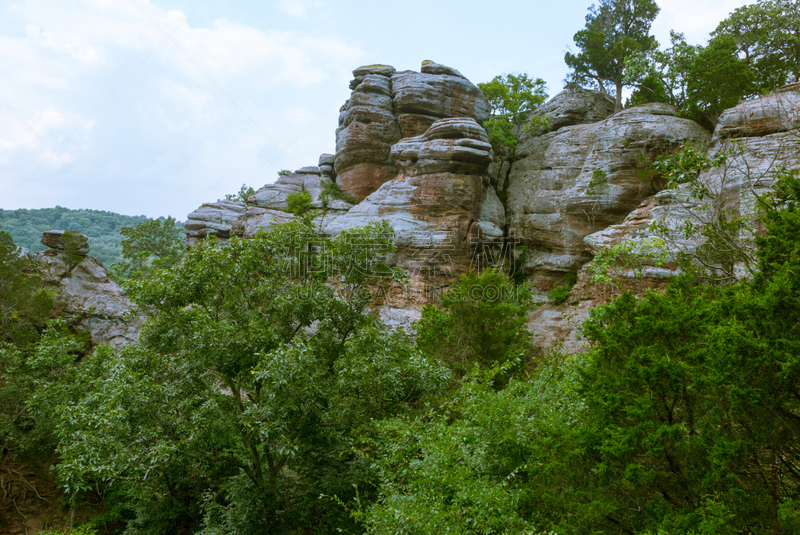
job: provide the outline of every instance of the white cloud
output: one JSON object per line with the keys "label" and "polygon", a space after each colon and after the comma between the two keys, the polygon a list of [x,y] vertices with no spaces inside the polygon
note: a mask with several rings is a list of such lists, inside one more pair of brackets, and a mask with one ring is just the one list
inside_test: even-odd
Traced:
{"label": "white cloud", "polygon": [[[46,207],[58,204],[74,207],[86,206],[100,197],[112,204],[99,207],[129,213],[167,214],[183,217],[189,208],[184,204],[213,199],[217,189],[236,191],[242,182],[252,182],[264,168],[265,147],[275,165],[288,165],[272,140],[288,145],[316,118],[332,96],[319,101],[308,91],[328,91],[326,82],[336,80],[335,88],[365,53],[341,38],[312,29],[260,29],[223,18],[204,20],[198,15],[185,22],[187,11],[161,9],[159,2],[106,0],[76,0],[67,4],[59,0],[21,0],[0,6],[0,97],[22,118],[22,122],[0,102],[0,190],[10,193],[38,168],[2,208],[29,206],[35,201]],[[316,163],[316,155],[306,155],[307,148],[293,147],[292,158],[302,164]],[[67,162],[86,182],[77,180],[63,164]],[[271,170],[257,180],[263,184],[273,179]],[[303,9],[310,10],[321,2],[302,2]],[[49,154],[66,139],[57,156]],[[76,189],[65,196],[65,184]],[[164,194],[153,195],[164,185]],[[280,110],[288,105],[288,116]]]}
{"label": "white cloud", "polygon": [[324,3],[319,0],[278,0],[276,3],[276,7],[291,17],[296,18],[304,18],[308,17],[309,11],[323,7]]}
{"label": "white cloud", "polygon": [[652,27],[652,31],[662,45],[669,45],[669,31],[672,29],[685,34],[687,41],[691,44],[700,44],[705,45],[712,30],[736,8],[752,2],[752,0],[670,0],[659,3],[661,10]]}

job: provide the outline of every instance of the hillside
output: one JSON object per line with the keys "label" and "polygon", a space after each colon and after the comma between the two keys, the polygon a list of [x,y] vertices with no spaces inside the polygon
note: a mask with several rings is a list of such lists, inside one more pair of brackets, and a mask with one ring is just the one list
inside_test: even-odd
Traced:
{"label": "hillside", "polygon": [[82,209],[75,210],[57,206],[54,208],[5,210],[0,209],[0,231],[8,232],[12,237],[16,245],[35,251],[42,251],[48,248],[40,243],[42,232],[53,229],[69,229],[84,233],[89,239],[91,255],[99,258],[107,268],[122,259],[120,242],[122,238],[119,232],[122,226],[133,226],[146,220],[147,216],[129,216],[106,211]]}

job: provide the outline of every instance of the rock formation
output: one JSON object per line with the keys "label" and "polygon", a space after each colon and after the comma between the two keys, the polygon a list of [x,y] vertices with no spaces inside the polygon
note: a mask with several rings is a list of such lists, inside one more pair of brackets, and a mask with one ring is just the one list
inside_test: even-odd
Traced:
{"label": "rock formation", "polygon": [[[317,165],[305,167],[261,188],[245,202],[221,201],[204,205],[190,215],[186,225],[188,246],[205,237],[253,236],[260,228],[295,217],[287,212],[289,195],[308,190],[314,207],[322,207],[321,193],[326,181],[333,180],[359,203],[354,206],[342,200],[331,200],[319,227],[326,236],[386,218],[396,231],[397,250],[391,261],[409,272],[411,286],[384,298],[377,311],[388,325],[405,325],[418,317],[420,308],[464,273],[491,265],[515,247],[526,246],[525,273],[540,289],[540,298],[569,271],[579,270],[579,281],[572,294],[572,304],[540,306],[532,315],[530,326],[542,346],[564,341],[569,351],[578,350],[577,326],[606,296],[591,284],[585,266],[599,250],[625,240],[650,238],[652,222],[664,221],[675,229],[689,218],[692,201],[683,189],[659,191],[665,184],[649,168],[656,157],[677,152],[683,145],[708,146],[711,156],[735,148],[726,166],[706,172],[705,182],[716,189],[725,209],[751,214],[756,196],[769,190],[776,167],[800,168],[800,157],[794,141],[800,125],[800,83],[788,86],[771,95],[743,103],[722,115],[713,138],[694,121],[677,117],[674,107],[653,103],[613,113],[614,103],[607,95],[581,89],[563,91],[534,112],[548,119],[550,130],[518,128],[519,145],[512,161],[494,153],[482,125],[489,115],[489,105],[482,93],[455,69],[424,61],[420,72],[402,71],[381,64],[356,68],[349,99],[341,109],[335,155],[321,154]],[[644,286],[660,286],[675,273],[675,264],[647,268]],[[680,247],[697,247],[697,240],[675,240]]]}
{"label": "rock formation", "polygon": [[[640,274],[631,273],[627,283],[639,285],[634,290],[663,286],[677,271],[674,261],[678,252],[693,253],[703,241],[699,236],[685,238],[679,230],[688,221],[700,226],[709,212],[729,211],[730,216],[751,216],[753,224],[758,224],[755,197],[768,193],[773,185],[775,172],[781,168],[800,169],[800,150],[796,144],[800,133],[800,84],[792,84],[772,94],[746,102],[726,111],[719,119],[707,154],[712,158],[726,151],[729,155],[724,165],[706,170],[699,177],[699,181],[710,191],[704,202],[691,196],[685,187],[662,190],[649,197],[627,215],[622,222],[586,236],[584,241],[592,254],[625,241],[639,242],[661,236],[652,232],[653,223],[663,224],[673,232],[666,243],[670,255],[664,266],[646,265]],[[588,315],[590,309],[608,299],[600,285],[590,284],[590,274],[584,269],[579,274],[578,283],[572,291],[572,304],[557,306],[548,304],[540,307],[530,315],[528,326],[537,335],[537,345],[548,347],[562,342],[566,351],[579,351],[583,344],[578,335],[577,327]],[[700,207],[706,201],[719,204],[710,210]],[[744,269],[738,269],[742,277],[749,276]],[[747,241],[747,234],[740,237]]]}
{"label": "rock formation", "polygon": [[591,98],[583,91],[576,96],[562,92],[543,108],[553,114],[557,130],[547,133],[521,133],[516,160],[509,171],[507,192],[508,237],[528,247],[526,271],[546,290],[565,273],[577,269],[592,258],[592,252],[582,239],[588,235],[623,221],[627,214],[659,188],[645,172],[657,156],[675,152],[686,142],[699,145],[708,141],[708,133],[693,121],[676,117],[674,108],[664,104],[649,104],[621,111],[601,121],[587,124],[569,124],[602,115],[610,108],[604,98]]}
{"label": "rock formation", "polygon": [[[702,242],[699,237],[685,238],[680,231],[688,222],[701,227],[712,214],[726,212],[731,216],[745,216],[751,219],[754,226],[758,225],[757,198],[768,194],[772,189],[775,174],[780,168],[800,169],[800,151],[797,146],[797,138],[800,130],[800,84],[791,84],[771,94],[745,102],[724,112],[720,117],[707,155],[712,159],[724,153],[728,157],[722,166],[703,171],[697,180],[708,189],[708,195],[702,200],[692,196],[686,184],[676,189],[663,190],[645,200],[621,222],[585,237],[584,241],[594,253],[605,247],[611,247],[625,240],[643,241],[658,236],[650,229],[655,222],[663,223],[672,231],[667,243],[670,255],[669,261],[674,261],[678,253],[693,253]],[[645,273],[652,278],[666,280],[673,274],[672,270],[650,266]],[[742,276],[747,276],[745,266],[740,266]]]}
{"label": "rock formation", "polygon": [[349,100],[341,107],[336,138],[335,168],[338,183],[347,194],[362,200],[396,175],[398,171],[391,158],[391,147],[402,138],[423,135],[436,119],[452,117],[472,117],[481,125],[488,118],[490,110],[488,102],[478,88],[454,69],[427,60],[419,73],[411,71],[396,72],[393,67],[382,65],[365,66],[355,70],[350,86],[353,91]]}
{"label": "rock formation", "polygon": [[[187,216],[187,220],[184,226],[186,234],[186,243],[189,248],[211,235],[224,241],[233,236],[248,238],[254,236],[257,231],[274,223],[284,222],[294,218],[293,214],[288,212],[288,198],[290,194],[308,191],[311,196],[311,208],[323,208],[323,201],[320,197],[324,183],[332,180],[333,172],[330,164],[332,156],[324,153],[320,158],[320,166],[308,166],[291,173],[280,176],[275,183],[265,185],[246,201],[223,200],[205,204]],[[326,220],[332,219],[350,209],[352,205],[340,199],[328,199]]]}
{"label": "rock formation", "polygon": [[[72,325],[89,333],[94,344],[108,343],[114,345],[119,345],[137,342],[139,329],[143,320],[139,317],[127,317],[134,306],[120,287],[111,280],[99,259],[88,256],[88,240],[84,235],[74,232],[65,240],[65,230],[56,230],[43,233],[42,242],[51,250],[35,253],[29,253],[36,262],[37,270],[44,283],[55,288],[56,292],[55,304],[58,314],[67,318]],[[78,247],[69,247],[70,241]]]}

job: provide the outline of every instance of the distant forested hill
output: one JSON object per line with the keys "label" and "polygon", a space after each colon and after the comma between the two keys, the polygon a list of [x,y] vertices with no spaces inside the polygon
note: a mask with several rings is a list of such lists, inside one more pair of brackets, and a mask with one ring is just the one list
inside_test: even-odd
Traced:
{"label": "distant forested hill", "polygon": [[100,258],[104,265],[108,267],[121,259],[121,236],[119,231],[122,226],[133,226],[148,219],[146,216],[130,216],[104,211],[83,209],[74,210],[57,206],[55,208],[6,210],[0,209],[0,230],[7,232],[11,235],[16,245],[35,251],[41,251],[47,248],[39,242],[43,232],[52,229],[71,229],[85,234],[89,239],[90,255]]}

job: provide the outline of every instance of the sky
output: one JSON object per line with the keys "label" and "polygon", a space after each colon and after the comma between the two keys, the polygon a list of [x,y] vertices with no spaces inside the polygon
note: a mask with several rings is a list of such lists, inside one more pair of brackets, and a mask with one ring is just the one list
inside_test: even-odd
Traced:
{"label": "sky", "polygon": [[[201,205],[237,192],[243,183],[256,189],[276,179],[278,171],[316,164],[321,153],[334,153],[338,110],[348,97],[352,70],[364,64],[382,63],[417,71],[424,59],[454,67],[476,84],[505,73],[524,73],[546,80],[551,97],[561,90],[567,71],[563,58],[575,33],[583,27],[590,0],[531,1],[513,0],[408,0],[387,2],[375,0],[0,0],[0,209],[63,207],[105,210],[129,215],[172,216],[179,220]],[[706,44],[709,32],[734,9],[749,2],[741,0],[663,0],[651,30],[661,43],[668,43],[670,28],[684,33],[691,44]]]}

